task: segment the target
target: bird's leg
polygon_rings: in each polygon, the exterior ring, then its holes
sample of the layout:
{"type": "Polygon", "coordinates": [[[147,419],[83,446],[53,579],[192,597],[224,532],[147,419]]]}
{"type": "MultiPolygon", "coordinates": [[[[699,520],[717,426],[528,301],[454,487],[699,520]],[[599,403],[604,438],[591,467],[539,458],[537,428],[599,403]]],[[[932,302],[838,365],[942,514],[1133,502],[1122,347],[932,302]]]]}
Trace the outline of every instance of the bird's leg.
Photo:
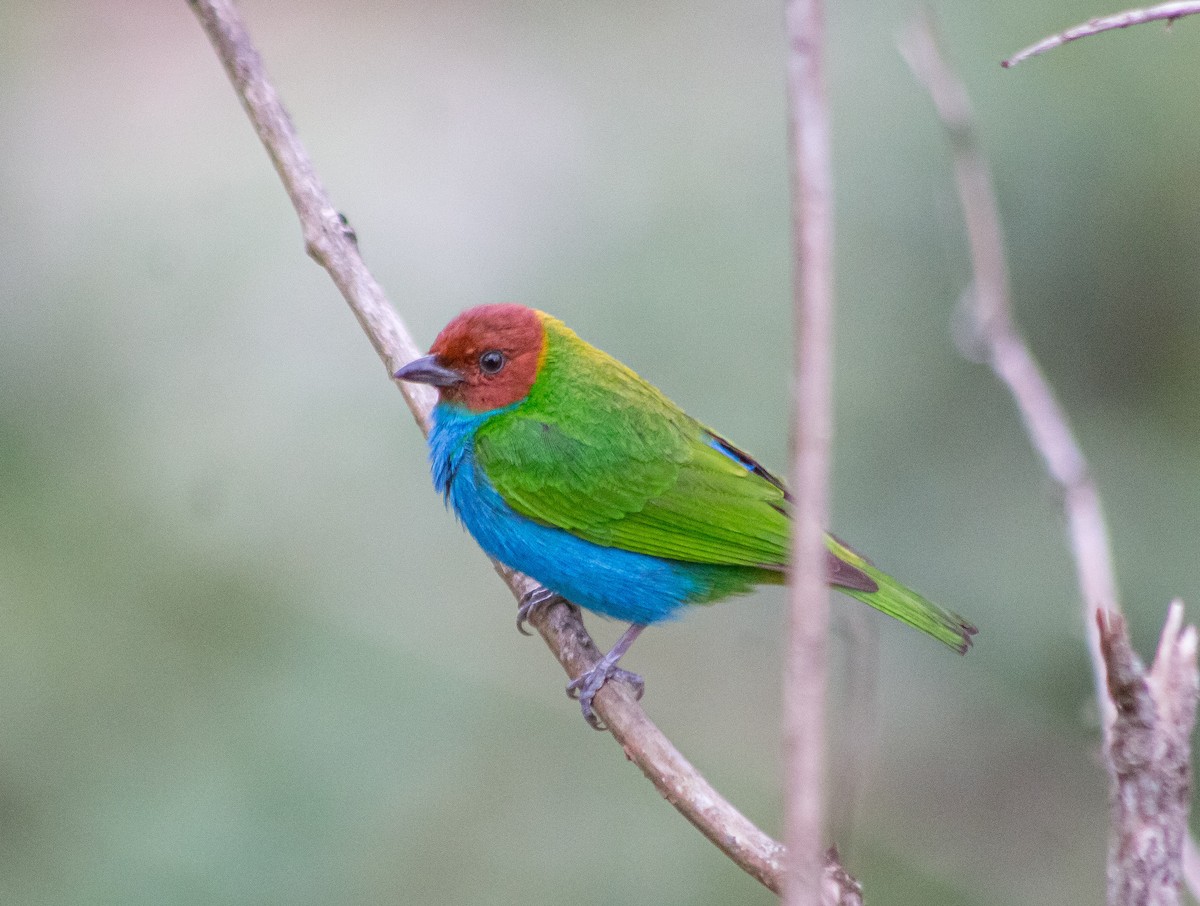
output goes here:
{"type": "Polygon", "coordinates": [[[584,718],[594,729],[601,730],[606,729],[599,721],[592,707],[594,697],[605,683],[611,678],[627,682],[633,687],[636,697],[640,699],[644,691],[644,680],[639,675],[617,667],[617,662],[627,651],[647,625],[632,623],[609,652],[593,667],[570,682],[566,688],[570,697],[578,697],[584,718]]]}
{"type": "Polygon", "coordinates": [[[560,601],[572,606],[559,594],[540,585],[521,596],[517,616],[517,628],[520,633],[527,636],[532,634],[524,628],[525,624],[535,609],[560,601]]]}

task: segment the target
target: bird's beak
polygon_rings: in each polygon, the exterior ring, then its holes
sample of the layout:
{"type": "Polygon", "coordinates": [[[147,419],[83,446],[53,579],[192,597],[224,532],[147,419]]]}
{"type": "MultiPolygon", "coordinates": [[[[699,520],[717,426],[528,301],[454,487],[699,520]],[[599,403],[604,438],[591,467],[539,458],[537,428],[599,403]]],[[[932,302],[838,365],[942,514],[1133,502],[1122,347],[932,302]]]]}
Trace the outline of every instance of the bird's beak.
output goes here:
{"type": "Polygon", "coordinates": [[[428,355],[409,362],[394,373],[393,377],[400,380],[431,385],[438,387],[447,387],[463,382],[464,378],[460,373],[441,364],[436,355],[428,355]]]}

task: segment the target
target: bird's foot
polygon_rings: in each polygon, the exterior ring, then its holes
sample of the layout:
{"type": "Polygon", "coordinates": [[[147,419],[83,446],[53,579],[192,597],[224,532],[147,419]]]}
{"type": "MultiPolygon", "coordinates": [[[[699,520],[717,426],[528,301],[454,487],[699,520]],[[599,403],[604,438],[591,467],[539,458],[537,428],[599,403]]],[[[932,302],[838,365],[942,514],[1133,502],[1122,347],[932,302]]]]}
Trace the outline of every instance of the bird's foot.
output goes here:
{"type": "Polygon", "coordinates": [[[561,595],[543,587],[539,586],[523,595],[520,601],[517,616],[517,628],[520,633],[527,636],[532,634],[524,628],[534,610],[559,602],[568,603],[561,595]]]}
{"type": "Polygon", "coordinates": [[[607,729],[600,721],[593,709],[592,704],[595,696],[607,681],[614,680],[625,682],[633,688],[636,698],[640,700],[644,692],[645,682],[640,675],[616,666],[605,657],[592,668],[570,682],[566,688],[568,696],[579,700],[583,716],[589,725],[598,731],[607,729]]]}

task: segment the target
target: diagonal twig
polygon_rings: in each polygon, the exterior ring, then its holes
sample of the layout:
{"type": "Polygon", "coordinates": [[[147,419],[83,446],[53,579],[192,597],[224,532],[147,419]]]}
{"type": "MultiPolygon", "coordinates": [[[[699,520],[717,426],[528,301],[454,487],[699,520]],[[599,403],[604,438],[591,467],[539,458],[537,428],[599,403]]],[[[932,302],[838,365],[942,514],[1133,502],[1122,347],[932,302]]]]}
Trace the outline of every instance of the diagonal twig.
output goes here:
{"type": "Polygon", "coordinates": [[[1148,673],[1133,652],[1120,611],[1107,528],[1099,495],[1065,414],[1013,321],[1002,235],[990,173],[976,136],[966,89],[942,58],[927,15],[904,34],[901,50],[916,76],[928,90],[950,139],[958,191],[968,234],[974,274],[968,311],[978,352],[1010,390],[1035,450],[1040,454],[1050,476],[1062,490],[1070,540],[1084,604],[1084,619],[1102,724],[1106,764],[1110,777],[1111,828],[1108,867],[1109,904],[1177,904],[1179,879],[1184,878],[1195,895],[1200,882],[1188,858],[1187,814],[1190,803],[1190,734],[1196,707],[1197,665],[1195,627],[1182,628],[1182,605],[1175,603],[1170,608],[1154,666],[1148,673]]]}
{"type": "Polygon", "coordinates": [[[1012,394],[1031,441],[1051,478],[1062,490],[1072,548],[1085,610],[1084,617],[1098,703],[1105,727],[1111,724],[1113,712],[1106,690],[1095,615],[1102,609],[1119,609],[1109,538],[1101,503],[1084,456],[1070,428],[1067,417],[1013,321],[1003,238],[990,172],[975,134],[970,103],[964,87],[942,58],[927,17],[906,31],[900,46],[907,62],[929,93],[950,140],[955,176],[969,243],[974,278],[969,297],[968,319],[973,329],[974,352],[987,361],[1012,394]]]}
{"type": "MultiPolygon", "coordinates": [[[[296,210],[308,253],[328,272],[359,321],[389,374],[420,354],[408,330],[361,259],[352,230],[333,206],[265,70],[260,56],[232,0],[188,0],[217,53],[296,210]]],[[[595,708],[626,754],[669,802],[736,864],[774,892],[782,889],[783,847],[751,823],[707,782],[650,720],[625,684],[609,684],[596,697],[595,708]]],[[[574,677],[593,666],[601,655],[577,615],[564,605],[536,609],[530,620],[569,675],[574,677]]],[[[831,851],[822,862],[826,904],[853,904],[856,888],[831,851]]],[[[396,382],[419,426],[427,434],[434,393],[424,385],[396,382]]],[[[494,561],[495,568],[517,599],[537,587],[532,580],[494,561]]]]}
{"type": "Polygon", "coordinates": [[[1169,26],[1177,19],[1200,12],[1200,2],[1189,0],[1186,2],[1168,2],[1144,9],[1133,9],[1102,17],[1097,17],[1043,39],[1002,61],[1001,66],[1010,68],[1032,57],[1040,55],[1070,42],[1107,31],[1125,28],[1154,21],[1165,21],[1169,26]]]}

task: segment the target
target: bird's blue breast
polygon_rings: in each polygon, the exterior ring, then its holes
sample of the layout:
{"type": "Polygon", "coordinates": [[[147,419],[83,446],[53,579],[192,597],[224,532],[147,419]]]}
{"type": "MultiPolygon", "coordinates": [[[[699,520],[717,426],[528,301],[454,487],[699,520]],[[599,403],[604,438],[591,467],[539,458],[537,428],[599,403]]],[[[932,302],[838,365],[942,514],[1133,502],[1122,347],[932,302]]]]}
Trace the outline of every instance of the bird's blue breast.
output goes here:
{"type": "Polygon", "coordinates": [[[531,577],[576,604],[603,615],[628,622],[651,623],[671,618],[680,607],[704,594],[703,583],[689,565],[629,551],[596,545],[558,528],[533,521],[511,509],[478,468],[474,456],[474,432],[490,418],[506,410],[477,414],[441,403],[434,409],[429,444],[434,485],[476,541],[490,556],[531,577]]]}

